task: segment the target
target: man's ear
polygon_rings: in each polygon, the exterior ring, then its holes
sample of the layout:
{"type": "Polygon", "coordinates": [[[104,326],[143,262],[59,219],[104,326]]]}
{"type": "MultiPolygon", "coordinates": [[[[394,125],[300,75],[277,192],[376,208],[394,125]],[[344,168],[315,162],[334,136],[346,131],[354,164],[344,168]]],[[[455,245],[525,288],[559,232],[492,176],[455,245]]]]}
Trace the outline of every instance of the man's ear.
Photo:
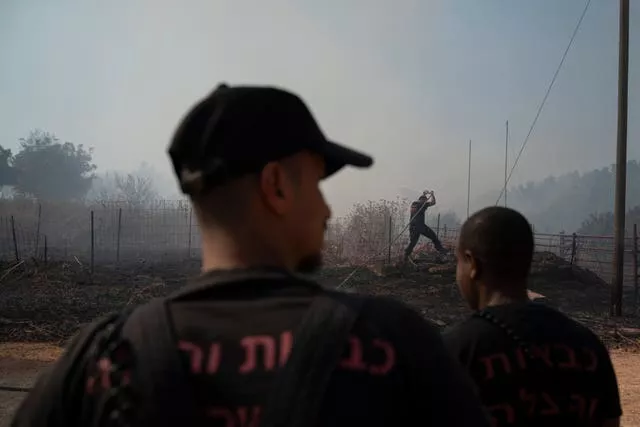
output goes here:
{"type": "Polygon", "coordinates": [[[478,280],[480,276],[481,272],[481,264],[477,258],[473,254],[470,250],[465,250],[464,253],[465,261],[470,265],[469,271],[469,275],[472,280],[478,280]]]}
{"type": "Polygon", "coordinates": [[[293,198],[293,189],[289,178],[284,167],[279,162],[272,162],[265,165],[260,174],[259,186],[261,196],[267,208],[277,215],[284,215],[290,210],[293,198]]]}

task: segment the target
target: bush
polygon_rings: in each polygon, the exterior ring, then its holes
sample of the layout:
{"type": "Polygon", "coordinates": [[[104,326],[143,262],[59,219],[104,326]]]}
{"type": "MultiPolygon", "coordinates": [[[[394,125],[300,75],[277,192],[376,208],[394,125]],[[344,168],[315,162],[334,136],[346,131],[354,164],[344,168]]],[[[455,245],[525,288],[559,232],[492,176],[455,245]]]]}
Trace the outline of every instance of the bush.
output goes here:
{"type": "MultiPolygon", "coordinates": [[[[583,234],[599,236],[612,236],[614,233],[614,215],[611,211],[604,213],[592,213],[582,224],[578,231],[579,234],[583,234]]],[[[637,206],[627,211],[625,221],[626,236],[631,236],[631,231],[633,227],[633,224],[640,224],[640,206],[637,206]]]]}

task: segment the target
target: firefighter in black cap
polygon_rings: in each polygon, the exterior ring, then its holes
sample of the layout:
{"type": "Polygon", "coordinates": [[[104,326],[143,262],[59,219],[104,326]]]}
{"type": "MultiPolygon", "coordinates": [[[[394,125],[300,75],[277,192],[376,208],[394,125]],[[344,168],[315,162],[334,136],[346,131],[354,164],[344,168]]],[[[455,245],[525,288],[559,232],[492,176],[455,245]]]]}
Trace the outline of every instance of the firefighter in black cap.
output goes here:
{"type": "Polygon", "coordinates": [[[436,234],[425,222],[425,215],[427,208],[435,205],[436,201],[434,191],[429,191],[427,190],[415,201],[411,205],[410,211],[411,217],[409,231],[410,229],[410,242],[405,251],[405,262],[409,260],[412,253],[421,235],[422,235],[430,239],[433,243],[435,248],[441,253],[445,253],[447,252],[438,238],[436,234]]]}

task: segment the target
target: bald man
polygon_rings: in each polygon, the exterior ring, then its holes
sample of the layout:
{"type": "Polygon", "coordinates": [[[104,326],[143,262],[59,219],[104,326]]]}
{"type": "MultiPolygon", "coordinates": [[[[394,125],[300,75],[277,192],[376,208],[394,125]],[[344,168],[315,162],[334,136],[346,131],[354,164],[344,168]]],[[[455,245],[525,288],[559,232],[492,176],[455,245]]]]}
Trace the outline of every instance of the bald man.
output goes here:
{"type": "Polygon", "coordinates": [[[445,342],[476,382],[484,403],[491,413],[494,426],[539,426],[552,427],[587,426],[618,427],[622,413],[616,376],[607,350],[597,336],[587,328],[550,307],[528,300],[527,283],[534,250],[534,238],[531,226],[524,216],[514,210],[502,207],[489,207],[475,213],[462,225],[457,251],[457,280],[461,293],[474,313],[470,318],[445,333],[445,342]]]}

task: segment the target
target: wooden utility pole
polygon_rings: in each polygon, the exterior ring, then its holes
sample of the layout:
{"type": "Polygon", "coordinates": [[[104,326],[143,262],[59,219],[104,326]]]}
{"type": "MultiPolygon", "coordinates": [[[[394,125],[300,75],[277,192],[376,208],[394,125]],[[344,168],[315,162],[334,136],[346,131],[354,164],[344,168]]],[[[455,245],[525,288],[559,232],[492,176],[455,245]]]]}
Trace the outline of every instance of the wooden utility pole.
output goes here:
{"type": "Polygon", "coordinates": [[[468,158],[468,185],[467,206],[467,219],[469,218],[470,212],[470,190],[471,178],[470,174],[471,168],[471,145],[472,141],[470,140],[469,139],[468,158]]]}
{"type": "Polygon", "coordinates": [[[505,151],[505,158],[504,181],[504,199],[505,207],[507,207],[507,192],[508,170],[508,153],[509,131],[509,123],[507,119],[506,124],[506,128],[505,151]]]}
{"type": "Polygon", "coordinates": [[[622,303],[624,268],[626,195],[627,134],[628,100],[629,30],[629,0],[620,0],[619,31],[619,65],[618,88],[618,107],[616,173],[615,201],[614,214],[614,238],[613,277],[611,293],[611,300],[610,315],[615,316],[622,316],[622,303]]]}

